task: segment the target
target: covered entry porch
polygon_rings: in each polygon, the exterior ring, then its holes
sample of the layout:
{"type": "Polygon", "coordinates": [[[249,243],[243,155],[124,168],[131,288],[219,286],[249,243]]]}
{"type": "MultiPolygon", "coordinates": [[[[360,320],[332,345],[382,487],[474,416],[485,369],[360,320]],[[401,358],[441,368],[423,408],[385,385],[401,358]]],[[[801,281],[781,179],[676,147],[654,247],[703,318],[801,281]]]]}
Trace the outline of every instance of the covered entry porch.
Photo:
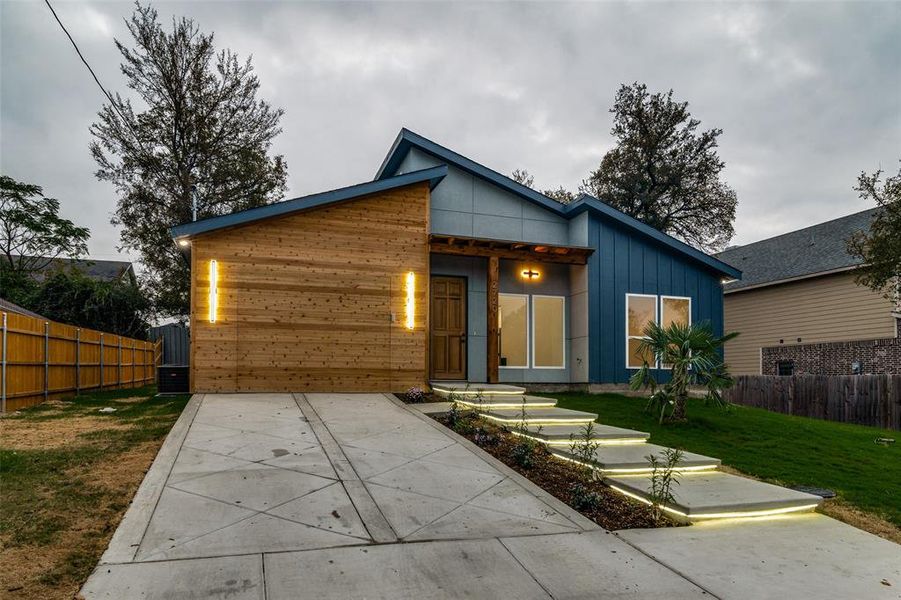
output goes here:
{"type": "Polygon", "coordinates": [[[429,359],[429,376],[431,380],[499,383],[571,383],[588,381],[588,289],[587,264],[592,248],[432,234],[430,238],[429,359]]]}

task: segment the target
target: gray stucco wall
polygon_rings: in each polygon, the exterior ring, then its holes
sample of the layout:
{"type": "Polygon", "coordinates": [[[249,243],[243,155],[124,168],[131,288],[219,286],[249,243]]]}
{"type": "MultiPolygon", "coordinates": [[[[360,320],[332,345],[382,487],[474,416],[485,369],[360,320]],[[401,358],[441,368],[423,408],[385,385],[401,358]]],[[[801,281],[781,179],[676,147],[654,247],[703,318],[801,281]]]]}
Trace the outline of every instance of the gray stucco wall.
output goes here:
{"type": "MultiPolygon", "coordinates": [[[[431,232],[437,234],[455,235],[481,238],[565,245],[570,245],[570,222],[555,214],[455,167],[449,166],[448,174],[431,193],[431,232]]],[[[446,163],[413,147],[405,158],[398,170],[398,174],[419,170],[446,163]]]]}

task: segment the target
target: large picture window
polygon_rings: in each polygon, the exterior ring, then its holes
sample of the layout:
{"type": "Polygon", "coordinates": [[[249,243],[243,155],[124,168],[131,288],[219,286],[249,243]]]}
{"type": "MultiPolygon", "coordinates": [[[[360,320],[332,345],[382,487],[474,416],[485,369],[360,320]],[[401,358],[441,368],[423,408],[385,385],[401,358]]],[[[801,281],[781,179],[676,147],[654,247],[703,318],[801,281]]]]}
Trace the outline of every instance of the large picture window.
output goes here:
{"type": "Polygon", "coordinates": [[[499,308],[498,320],[500,343],[500,368],[528,368],[528,295],[498,294],[499,308]]]}
{"type": "Polygon", "coordinates": [[[649,323],[656,323],[658,319],[657,306],[657,295],[626,294],[626,364],[628,368],[641,368],[645,362],[652,366],[656,366],[656,358],[649,352],[640,350],[641,341],[646,338],[644,331],[649,323]]]}
{"type": "Polygon", "coordinates": [[[532,295],[533,366],[537,368],[565,368],[565,298],[558,296],[546,296],[532,295]]]}

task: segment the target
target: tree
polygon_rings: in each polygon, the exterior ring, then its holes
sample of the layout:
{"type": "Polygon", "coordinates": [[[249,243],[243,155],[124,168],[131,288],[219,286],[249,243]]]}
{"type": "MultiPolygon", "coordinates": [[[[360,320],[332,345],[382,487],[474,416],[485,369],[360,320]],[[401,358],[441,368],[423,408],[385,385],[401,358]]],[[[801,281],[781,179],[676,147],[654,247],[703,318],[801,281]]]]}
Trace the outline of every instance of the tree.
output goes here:
{"type": "Polygon", "coordinates": [[[673,101],[673,92],[649,94],[644,83],[620,86],[613,106],[614,124],[611,131],[617,145],[604,156],[599,167],[582,183],[582,191],[597,197],[617,209],[661,231],[670,234],[706,251],[720,250],[734,234],[733,224],[737,200],[736,193],[719,178],[725,163],[717,155],[717,139],[722,133],[721,129],[699,130],[700,121],[692,118],[687,103],[673,101]]]}
{"type": "Polygon", "coordinates": [[[29,308],[49,319],[77,326],[140,339],[147,339],[149,302],[140,288],[127,281],[96,281],[75,269],[66,271],[60,270],[45,280],[30,303],[29,308]]]}
{"type": "Polygon", "coordinates": [[[35,284],[33,275],[49,266],[56,257],[77,257],[87,252],[87,241],[91,233],[87,228],[77,226],[59,215],[60,203],[57,199],[44,197],[41,186],[19,182],[6,175],[0,175],[0,271],[0,287],[5,298],[18,303],[26,300],[34,291],[35,284]]]}
{"type": "Polygon", "coordinates": [[[874,201],[879,208],[868,232],[857,232],[846,242],[850,254],[861,259],[864,265],[857,273],[856,278],[857,282],[879,292],[897,303],[901,303],[901,168],[897,175],[886,177],[882,184],[882,169],[870,175],[862,171],[858,178],[858,185],[854,188],[862,199],[874,201]]]}
{"type": "Polygon", "coordinates": [[[189,268],[175,248],[169,234],[170,227],[192,220],[192,191],[196,191],[198,218],[218,216],[280,200],[286,187],[287,167],[282,155],[269,156],[272,141],[281,131],[279,124],[283,112],[256,98],[260,85],[249,60],[241,63],[231,50],[215,51],[213,34],[203,34],[191,18],[173,19],[171,32],[164,31],[153,8],[138,5],[127,24],[135,45],[131,49],[117,39],[115,43],[123,58],[121,69],[130,87],[147,107],[140,112],[117,93],[102,109],[92,127],[91,152],[98,166],[97,178],[114,184],[119,198],[113,224],[122,225],[121,240],[124,247],[140,252],[147,275],[147,282],[156,314],[183,317],[189,313],[189,268]]]}
{"type": "Polygon", "coordinates": [[[733,384],[733,379],[728,373],[720,350],[724,344],[739,334],[733,332],[722,337],[715,336],[708,323],[696,324],[671,323],[667,328],[651,321],[643,332],[646,338],[641,341],[638,351],[641,355],[646,356],[670,371],[670,379],[662,385],[658,383],[647,360],[631,378],[630,385],[635,390],[646,388],[650,390],[649,406],[656,405],[660,412],[660,423],[664,421],[666,410],[670,409],[669,420],[686,421],[686,410],[689,388],[694,385],[706,388],[705,400],[720,406],[728,406],[721,392],[733,384]]]}
{"type": "MultiPolygon", "coordinates": [[[[556,189],[547,189],[540,192],[544,195],[563,204],[567,204],[571,202],[575,199],[575,195],[571,192],[567,190],[561,185],[556,189]]],[[[511,179],[527,187],[534,189],[534,178],[526,169],[515,169],[511,175],[511,179]]]]}

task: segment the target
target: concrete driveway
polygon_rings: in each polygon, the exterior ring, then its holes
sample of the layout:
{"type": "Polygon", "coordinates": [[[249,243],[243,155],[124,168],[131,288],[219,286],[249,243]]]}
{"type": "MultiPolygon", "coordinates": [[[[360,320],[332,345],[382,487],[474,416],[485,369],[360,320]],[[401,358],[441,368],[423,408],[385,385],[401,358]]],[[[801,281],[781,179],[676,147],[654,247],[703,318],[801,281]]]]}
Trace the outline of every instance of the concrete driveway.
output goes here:
{"type": "MultiPolygon", "coordinates": [[[[251,598],[273,600],[292,598],[644,598],[765,597],[751,575],[732,588],[708,562],[695,578],[690,564],[677,549],[691,540],[674,538],[676,544],[664,544],[666,530],[631,536],[631,543],[598,527],[501,464],[421,414],[383,394],[244,394],[195,396],[171,432],[102,559],[82,591],[86,598],[251,598]],[[638,550],[645,541],[653,548],[638,550]]],[[[782,581],[771,576],[766,583],[779,587],[798,580],[799,571],[782,581]]],[[[900,588],[868,586],[869,590],[892,593],[900,588]]],[[[730,547],[740,547],[739,539],[731,535],[730,547]]]]}

